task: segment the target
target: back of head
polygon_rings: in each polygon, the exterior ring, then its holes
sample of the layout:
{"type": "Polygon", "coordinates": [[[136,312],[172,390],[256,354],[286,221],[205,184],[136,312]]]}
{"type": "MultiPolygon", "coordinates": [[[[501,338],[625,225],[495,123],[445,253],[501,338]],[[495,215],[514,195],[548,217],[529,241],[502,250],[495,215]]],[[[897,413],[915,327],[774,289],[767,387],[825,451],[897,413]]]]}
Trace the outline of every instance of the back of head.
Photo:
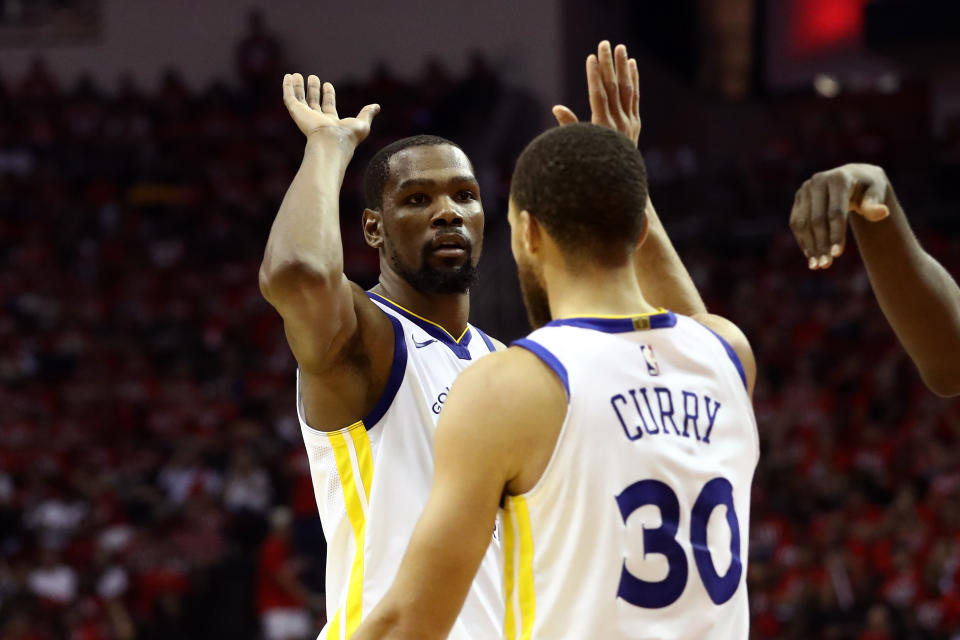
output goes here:
{"type": "Polygon", "coordinates": [[[646,171],[642,157],[631,141],[621,134],[602,126],[578,123],[551,129],[534,139],[524,150],[516,163],[511,186],[511,199],[518,210],[526,210],[541,224],[563,253],[568,264],[572,266],[589,263],[607,267],[621,266],[630,259],[644,229],[647,192],[646,171]]]}

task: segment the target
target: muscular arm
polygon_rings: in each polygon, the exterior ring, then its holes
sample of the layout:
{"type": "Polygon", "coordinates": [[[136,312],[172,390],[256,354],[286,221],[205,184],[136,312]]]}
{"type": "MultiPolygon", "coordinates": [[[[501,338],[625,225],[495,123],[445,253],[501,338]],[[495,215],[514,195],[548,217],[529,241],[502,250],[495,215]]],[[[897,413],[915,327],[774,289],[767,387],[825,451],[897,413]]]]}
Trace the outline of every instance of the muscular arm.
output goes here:
{"type": "Polygon", "coordinates": [[[310,76],[305,93],[302,77],[298,74],[284,76],[284,101],[291,115],[307,139],[302,163],[285,196],[271,230],[259,275],[260,287],[264,296],[282,315],[288,341],[301,368],[308,372],[320,370],[356,330],[357,319],[351,287],[343,272],[343,255],[339,225],[339,194],[346,168],[356,146],[367,134],[377,106],[368,104],[357,118],[340,119],[337,115],[333,87],[328,84],[323,88],[323,102],[320,104],[321,86],[316,76],[310,76]]]}
{"type": "Polygon", "coordinates": [[[666,308],[678,313],[689,316],[706,313],[707,309],[690,275],[676,251],[651,202],[648,197],[646,212],[648,223],[648,234],[643,244],[635,253],[635,264],[638,281],[646,300],[656,306],[666,308]]]}
{"type": "Polygon", "coordinates": [[[870,222],[860,216],[852,216],[851,226],[880,307],[900,341],[917,367],[924,381],[931,390],[944,397],[960,395],[960,288],[947,271],[920,246],[890,186],[885,200],[891,214],[880,222],[870,222]]]}
{"type": "Polygon", "coordinates": [[[812,269],[829,269],[833,260],[843,253],[848,218],[881,309],[929,388],[944,397],[960,395],[960,289],[950,274],[921,247],[910,227],[904,212],[883,169],[873,165],[849,164],[813,175],[797,192],[790,219],[792,230],[812,269]]]}
{"type": "MultiPolygon", "coordinates": [[[[591,54],[586,60],[586,72],[591,110],[591,122],[612,128],[624,134],[637,145],[641,128],[639,109],[639,74],[635,59],[629,59],[625,45],[619,45],[612,51],[609,41],[601,41],[596,55],[591,54]]],[[[693,315],[706,312],[706,307],[694,283],[671,242],[648,196],[646,207],[649,233],[642,247],[635,255],[637,277],[646,300],[655,306],[667,308],[684,315],[693,315]]],[[[558,105],[553,108],[553,112],[560,125],[577,122],[577,117],[568,107],[558,105]]]]}

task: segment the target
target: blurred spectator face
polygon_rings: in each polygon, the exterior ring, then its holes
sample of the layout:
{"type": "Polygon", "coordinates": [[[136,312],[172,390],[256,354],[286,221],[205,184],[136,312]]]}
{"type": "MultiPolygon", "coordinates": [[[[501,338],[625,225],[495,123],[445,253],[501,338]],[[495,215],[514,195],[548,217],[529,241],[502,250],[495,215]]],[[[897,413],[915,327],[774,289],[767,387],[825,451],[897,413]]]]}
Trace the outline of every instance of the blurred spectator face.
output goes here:
{"type": "Polygon", "coordinates": [[[397,152],[389,160],[390,176],[384,189],[382,213],[382,229],[383,247],[389,260],[385,267],[393,270],[416,289],[425,293],[463,293],[473,284],[481,251],[484,217],[478,186],[471,163],[462,150],[449,145],[412,146],[397,152]]]}

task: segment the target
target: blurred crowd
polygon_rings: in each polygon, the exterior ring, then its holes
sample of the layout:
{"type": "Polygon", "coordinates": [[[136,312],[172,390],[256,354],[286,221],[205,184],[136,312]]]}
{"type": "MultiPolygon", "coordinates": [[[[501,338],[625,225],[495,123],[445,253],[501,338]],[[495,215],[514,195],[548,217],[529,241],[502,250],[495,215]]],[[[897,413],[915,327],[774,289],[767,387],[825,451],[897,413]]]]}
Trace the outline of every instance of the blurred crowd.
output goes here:
{"type": "MultiPolygon", "coordinates": [[[[323,621],[324,544],[294,407],[293,368],[278,315],[259,297],[257,271],[271,220],[298,165],[303,142],[280,101],[279,80],[285,70],[282,48],[256,17],[236,52],[238,82],[190,90],[173,69],[151,90],[126,77],[110,92],[85,76],[62,88],[39,58],[24,78],[0,77],[0,500],[0,638],[13,640],[173,638],[313,638],[323,621]]],[[[754,639],[960,639],[960,402],[936,399],[925,389],[882,318],[852,244],[828,273],[809,272],[785,225],[794,190],[811,172],[854,159],[884,164],[924,245],[955,274],[960,274],[960,120],[934,129],[923,87],[906,86],[893,94],[825,100],[803,95],[771,99],[751,125],[752,135],[719,161],[715,139],[662,135],[645,147],[655,204],[710,307],[740,324],[754,345],[761,373],[755,400],[763,448],[752,505],[749,579],[754,639]]],[[[444,135],[462,144],[475,163],[488,216],[488,237],[502,239],[509,177],[515,155],[546,120],[532,97],[506,86],[479,55],[459,77],[432,61],[416,81],[397,80],[384,65],[364,79],[336,83],[342,114],[376,100],[384,109],[353,162],[357,168],[384,142],[420,131],[444,135]]],[[[348,172],[341,207],[347,274],[364,287],[376,282],[377,258],[359,234],[360,170],[348,172]]],[[[515,282],[497,281],[475,297],[475,304],[509,307],[481,327],[506,340],[526,331],[515,282]]],[[[513,274],[508,248],[493,241],[487,248],[488,273],[513,274]]]]}

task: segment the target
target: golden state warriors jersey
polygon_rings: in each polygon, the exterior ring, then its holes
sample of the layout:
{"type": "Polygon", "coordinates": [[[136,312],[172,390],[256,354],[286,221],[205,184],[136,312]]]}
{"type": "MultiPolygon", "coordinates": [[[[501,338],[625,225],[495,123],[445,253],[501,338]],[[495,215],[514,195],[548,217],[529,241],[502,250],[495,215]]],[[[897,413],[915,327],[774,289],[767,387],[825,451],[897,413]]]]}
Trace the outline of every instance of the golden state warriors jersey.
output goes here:
{"type": "MultiPolygon", "coordinates": [[[[389,316],[395,332],[394,358],[386,389],[371,413],[354,424],[335,431],[321,431],[306,424],[298,379],[297,388],[298,415],[308,456],[317,504],[328,548],[326,572],[327,623],[319,637],[324,640],[347,640],[392,584],[413,531],[429,497],[433,473],[433,441],[438,417],[454,378],[474,360],[496,349],[488,337],[470,324],[457,340],[441,327],[376,294],[367,295],[389,316]]],[[[503,608],[499,546],[491,530],[492,542],[449,638],[484,640],[498,636],[502,630],[503,608]]]]}
{"type": "Polygon", "coordinates": [[[509,640],[521,638],[583,638],[663,640],[742,640],[748,637],[749,620],[746,577],[751,481],[760,454],[756,425],[741,363],[732,348],[714,332],[688,317],[664,312],[625,318],[577,318],[556,320],[513,344],[535,353],[562,380],[568,396],[567,414],[551,458],[541,478],[527,494],[508,497],[501,512],[506,606],[504,636],[509,640]]]}

